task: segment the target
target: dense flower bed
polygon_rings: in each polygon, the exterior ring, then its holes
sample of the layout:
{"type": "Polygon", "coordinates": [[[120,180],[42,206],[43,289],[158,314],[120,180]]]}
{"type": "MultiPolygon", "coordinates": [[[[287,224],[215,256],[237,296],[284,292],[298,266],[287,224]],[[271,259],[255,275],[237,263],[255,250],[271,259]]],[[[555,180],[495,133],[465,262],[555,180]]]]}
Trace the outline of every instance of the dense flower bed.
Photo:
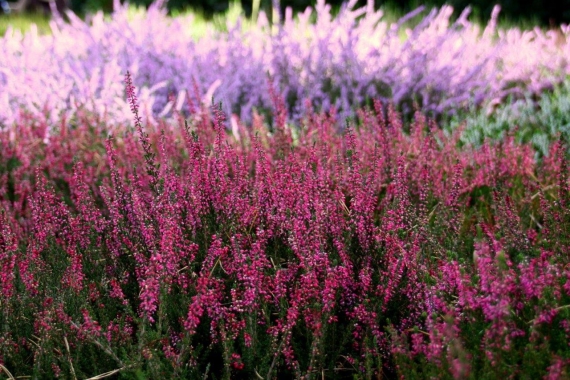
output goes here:
{"type": "Polygon", "coordinates": [[[126,70],[130,70],[138,87],[143,117],[171,116],[173,110],[188,112],[187,98],[197,92],[209,106],[212,97],[224,103],[224,112],[229,115],[234,113],[247,123],[251,122],[252,109],[269,110],[271,102],[266,92],[266,75],[270,75],[286,100],[291,117],[298,122],[305,109],[305,99],[310,99],[314,106],[327,112],[334,105],[343,119],[371,99],[378,98],[391,101],[406,112],[411,111],[414,97],[423,109],[438,114],[474,104],[479,106],[500,100],[509,94],[521,96],[526,92],[538,93],[565,78],[570,70],[566,57],[570,56],[569,28],[549,32],[512,30],[496,31],[497,10],[484,31],[467,20],[467,9],[455,23],[450,23],[451,7],[430,11],[414,30],[403,30],[403,21],[420,12],[413,13],[396,24],[382,22],[382,11],[372,12],[354,8],[354,0],[332,18],[329,6],[320,0],[314,11],[309,9],[295,20],[288,11],[282,26],[272,27],[262,14],[257,25],[245,28],[245,19],[229,25],[227,33],[210,32],[198,40],[192,37],[192,17],[169,18],[158,5],[138,12],[119,6],[108,20],[100,13],[85,22],[71,14],[69,25],[57,19],[52,22],[52,35],[40,36],[33,31],[24,35],[10,30],[0,41],[0,123],[9,126],[19,120],[18,108],[23,106],[37,117],[46,117],[53,123],[64,115],[69,119],[82,107],[115,123],[123,123],[129,120],[120,83],[126,70]]]}
{"type": "Polygon", "coordinates": [[[170,378],[320,378],[508,378],[564,378],[570,374],[570,274],[569,247],[570,225],[568,169],[562,143],[554,144],[539,166],[529,146],[515,144],[512,137],[476,148],[459,144],[459,132],[448,138],[418,111],[412,124],[405,126],[391,106],[386,113],[378,100],[341,134],[336,132],[337,113],[305,112],[297,129],[287,127],[285,101],[271,90],[275,123],[269,127],[258,114],[249,129],[234,119],[232,136],[225,133],[222,107],[193,109],[188,123],[179,113],[177,123],[141,124],[134,87],[127,77],[127,88],[136,128],[116,126],[111,138],[96,115],[80,111],[73,122],[60,121],[57,132],[48,138],[48,124],[23,111],[14,131],[0,131],[0,365],[15,376],[82,378],[115,371],[125,377],[170,378]]]}

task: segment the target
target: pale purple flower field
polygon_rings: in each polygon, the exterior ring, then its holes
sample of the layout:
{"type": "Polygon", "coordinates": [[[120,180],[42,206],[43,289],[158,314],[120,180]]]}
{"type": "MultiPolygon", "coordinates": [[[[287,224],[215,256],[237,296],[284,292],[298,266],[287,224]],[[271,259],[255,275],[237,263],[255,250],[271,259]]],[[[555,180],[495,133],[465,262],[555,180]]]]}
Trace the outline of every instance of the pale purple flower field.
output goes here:
{"type": "Polygon", "coordinates": [[[60,118],[72,119],[80,108],[99,115],[113,124],[130,120],[121,83],[127,69],[131,72],[137,87],[143,118],[155,119],[171,116],[173,110],[188,112],[187,99],[197,91],[206,105],[221,101],[227,115],[235,114],[245,123],[252,121],[252,109],[270,110],[270,100],[267,94],[267,75],[271,77],[286,100],[291,118],[298,121],[308,98],[317,109],[328,111],[334,105],[343,119],[354,114],[354,108],[374,98],[392,101],[406,112],[411,111],[413,99],[417,100],[423,110],[441,114],[474,104],[482,106],[501,101],[509,94],[522,95],[526,92],[538,93],[563,80],[570,72],[570,43],[567,39],[570,29],[564,26],[558,32],[507,30],[496,30],[497,9],[488,25],[484,29],[468,21],[469,10],[465,10],[456,22],[450,23],[451,7],[423,12],[424,18],[413,30],[404,30],[402,25],[405,20],[420,13],[421,8],[394,24],[383,22],[382,13],[353,8],[353,3],[347,4],[335,18],[331,16],[329,6],[320,0],[315,10],[310,9],[294,18],[288,11],[282,25],[272,28],[264,14],[260,15],[257,25],[246,28],[244,19],[228,26],[228,33],[210,32],[198,39],[192,35],[193,22],[191,17],[170,18],[157,4],[148,10],[135,12],[119,4],[108,20],[100,12],[85,22],[71,14],[69,24],[56,19],[51,22],[52,35],[40,36],[33,30],[25,34],[9,31],[0,40],[0,120],[6,127],[20,120],[19,110],[22,106],[40,120],[47,119],[51,124],[60,118]]]}

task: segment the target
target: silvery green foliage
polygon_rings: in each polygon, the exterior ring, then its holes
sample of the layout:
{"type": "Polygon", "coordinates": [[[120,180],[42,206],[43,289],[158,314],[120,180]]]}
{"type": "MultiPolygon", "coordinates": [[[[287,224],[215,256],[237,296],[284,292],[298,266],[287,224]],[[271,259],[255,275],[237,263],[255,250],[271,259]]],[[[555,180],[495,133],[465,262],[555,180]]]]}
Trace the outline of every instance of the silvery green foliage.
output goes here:
{"type": "Polygon", "coordinates": [[[563,26],[561,34],[517,30],[497,31],[495,27],[498,8],[484,31],[467,20],[469,9],[465,10],[455,23],[450,24],[451,6],[432,11],[413,29],[402,30],[405,19],[390,25],[382,20],[382,12],[354,8],[356,1],[347,3],[336,17],[332,17],[330,6],[319,0],[314,10],[308,9],[294,20],[289,10],[280,26],[271,26],[263,13],[254,28],[245,28],[243,19],[228,24],[228,32],[210,31],[197,40],[193,35],[192,16],[169,18],[161,4],[156,4],[147,11],[136,11],[116,3],[115,12],[107,19],[99,12],[85,22],[69,12],[70,24],[58,19],[51,21],[52,35],[39,37],[36,28],[25,34],[10,29],[0,41],[0,125],[10,125],[19,120],[22,107],[39,119],[53,123],[63,115],[72,119],[78,105],[113,122],[129,122],[122,81],[127,69],[133,74],[143,118],[171,117],[173,109],[188,113],[188,96],[209,105],[212,98],[223,103],[225,113],[235,113],[246,123],[251,120],[253,109],[269,110],[272,106],[268,90],[268,77],[275,82],[287,103],[292,118],[299,119],[308,98],[317,109],[327,110],[334,106],[339,112],[339,120],[352,115],[353,109],[372,98],[391,100],[407,112],[415,99],[424,110],[440,114],[454,108],[500,100],[509,94],[535,93],[561,80],[570,70],[565,58],[570,54],[570,43],[559,38],[569,35],[569,28],[563,26]]]}
{"type": "Polygon", "coordinates": [[[466,114],[461,114],[449,123],[450,129],[454,129],[462,122],[465,126],[461,139],[465,143],[476,145],[481,145],[484,139],[489,138],[501,140],[507,132],[513,133],[519,141],[531,142],[537,153],[537,158],[548,155],[550,144],[559,136],[566,141],[570,141],[570,80],[566,79],[560,86],[556,86],[553,91],[544,94],[537,100],[527,93],[524,99],[519,99],[511,103],[507,102],[498,106],[493,110],[472,110],[473,112],[466,114]]]}

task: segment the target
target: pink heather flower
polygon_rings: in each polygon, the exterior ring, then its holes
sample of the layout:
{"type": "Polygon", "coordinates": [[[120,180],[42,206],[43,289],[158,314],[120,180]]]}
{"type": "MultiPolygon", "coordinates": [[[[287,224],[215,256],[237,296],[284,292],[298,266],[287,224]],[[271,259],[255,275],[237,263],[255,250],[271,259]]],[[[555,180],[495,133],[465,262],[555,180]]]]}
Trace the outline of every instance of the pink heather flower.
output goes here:
{"type": "Polygon", "coordinates": [[[232,353],[231,358],[232,363],[231,364],[234,369],[238,370],[242,370],[244,367],[244,363],[242,363],[241,357],[240,355],[236,353],[232,353]]]}
{"type": "Polygon", "coordinates": [[[196,330],[196,329],[200,322],[200,319],[203,313],[203,309],[200,304],[200,297],[195,296],[189,308],[188,314],[184,326],[185,330],[190,334],[193,334],[196,330]]]}
{"type": "Polygon", "coordinates": [[[418,355],[422,354],[426,355],[427,347],[424,341],[425,337],[426,336],[422,333],[412,333],[411,336],[412,352],[411,350],[412,355],[418,355]]]}
{"type": "Polygon", "coordinates": [[[158,305],[159,300],[158,300],[160,289],[160,282],[158,277],[152,272],[147,270],[143,278],[140,279],[141,292],[139,297],[141,301],[140,306],[140,314],[146,318],[152,323],[154,322],[153,314],[156,312],[158,305]]]}
{"type": "Polygon", "coordinates": [[[4,210],[0,210],[0,267],[3,269],[0,269],[0,296],[6,299],[10,299],[13,293],[13,288],[14,272],[16,261],[17,240],[14,233],[10,227],[8,218],[4,210]]]}
{"type": "Polygon", "coordinates": [[[451,360],[451,372],[455,380],[456,379],[464,379],[469,377],[470,369],[470,365],[466,363],[462,359],[458,358],[455,358],[451,360]]]}
{"type": "Polygon", "coordinates": [[[52,363],[51,366],[52,369],[55,377],[58,378],[59,378],[62,372],[61,368],[56,364],[54,363],[52,363]]]}
{"type": "Polygon", "coordinates": [[[547,368],[548,374],[542,379],[547,380],[561,380],[566,378],[570,374],[566,371],[570,365],[570,360],[559,357],[555,355],[552,361],[551,366],[547,368]]]}
{"type": "Polygon", "coordinates": [[[128,305],[128,301],[126,300],[123,292],[119,282],[117,279],[114,278],[110,280],[109,284],[111,287],[109,294],[112,297],[121,300],[123,305],[128,305]]]}
{"type": "MultiPolygon", "coordinates": [[[[127,99],[128,99],[132,114],[133,113],[138,118],[138,111],[139,107],[137,97],[135,92],[135,88],[132,82],[132,78],[130,73],[128,70],[125,76],[126,92],[127,99]]],[[[138,123],[138,119],[134,122],[138,123]]]]}
{"type": "Polygon", "coordinates": [[[101,328],[98,322],[93,320],[90,316],[88,310],[82,308],[82,312],[84,321],[80,327],[78,332],[80,339],[84,339],[88,336],[93,337],[99,337],[101,334],[101,328]]]}

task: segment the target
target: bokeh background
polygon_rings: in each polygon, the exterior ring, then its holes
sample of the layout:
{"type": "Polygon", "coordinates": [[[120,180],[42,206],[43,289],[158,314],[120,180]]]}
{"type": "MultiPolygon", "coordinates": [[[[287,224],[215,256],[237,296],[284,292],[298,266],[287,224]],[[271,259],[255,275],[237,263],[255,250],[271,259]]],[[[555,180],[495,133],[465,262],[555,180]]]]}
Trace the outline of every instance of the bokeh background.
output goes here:
{"type": "MultiPolygon", "coordinates": [[[[456,10],[456,16],[467,6],[473,7],[473,15],[483,21],[489,18],[493,6],[498,3],[501,7],[501,18],[515,24],[535,25],[543,27],[547,27],[570,22],[570,0],[446,0],[430,0],[426,1],[410,0],[400,1],[376,1],[375,7],[388,7],[397,11],[404,12],[411,10],[421,5],[432,6],[452,5],[456,10]]],[[[170,11],[178,12],[190,9],[200,12],[206,17],[211,17],[215,14],[225,12],[230,6],[230,1],[210,0],[171,0],[166,3],[170,11]]],[[[111,11],[113,0],[70,0],[70,8],[79,15],[98,10],[111,11]]],[[[295,11],[303,11],[308,6],[313,6],[317,1],[297,0],[284,0],[279,2],[283,12],[286,7],[290,7],[295,11]]],[[[252,12],[252,1],[240,0],[241,7],[245,10],[247,16],[252,12]]],[[[273,0],[260,0],[260,9],[270,11],[273,0]]],[[[130,3],[142,6],[149,6],[153,0],[131,0],[130,3]]],[[[328,0],[327,3],[338,9],[344,0],[328,0]]],[[[366,5],[367,0],[359,0],[357,5],[362,6],[366,5]]]]}

